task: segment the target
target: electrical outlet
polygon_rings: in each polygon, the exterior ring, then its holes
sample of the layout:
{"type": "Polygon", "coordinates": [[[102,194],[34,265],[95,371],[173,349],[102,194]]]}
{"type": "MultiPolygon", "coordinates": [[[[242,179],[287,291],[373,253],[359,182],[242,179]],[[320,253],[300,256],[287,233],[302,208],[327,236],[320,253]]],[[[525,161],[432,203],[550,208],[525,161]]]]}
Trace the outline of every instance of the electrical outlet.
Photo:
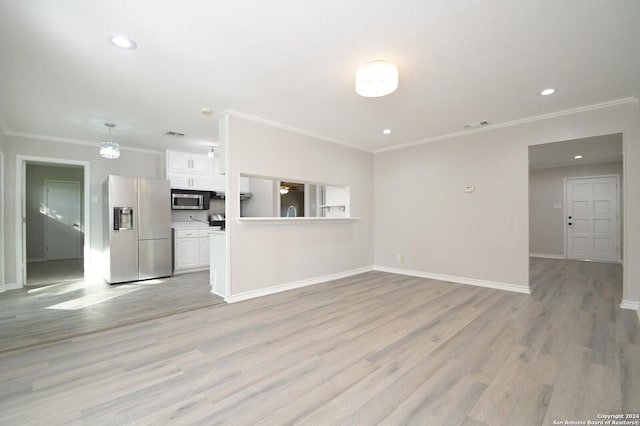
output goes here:
{"type": "Polygon", "coordinates": [[[401,254],[397,254],[396,256],[396,260],[400,262],[403,262],[404,260],[403,256],[401,254]]]}

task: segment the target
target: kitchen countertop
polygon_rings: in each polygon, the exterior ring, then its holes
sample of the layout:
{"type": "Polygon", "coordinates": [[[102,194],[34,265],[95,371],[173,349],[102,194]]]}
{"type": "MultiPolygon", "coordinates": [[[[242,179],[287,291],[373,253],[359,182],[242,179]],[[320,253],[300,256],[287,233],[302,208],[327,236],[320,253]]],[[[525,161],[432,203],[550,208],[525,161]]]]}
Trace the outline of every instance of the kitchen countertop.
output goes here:
{"type": "Polygon", "coordinates": [[[211,228],[218,229],[221,227],[210,227],[208,224],[196,221],[191,221],[189,222],[172,222],[172,228],[179,229],[198,229],[211,228]]]}

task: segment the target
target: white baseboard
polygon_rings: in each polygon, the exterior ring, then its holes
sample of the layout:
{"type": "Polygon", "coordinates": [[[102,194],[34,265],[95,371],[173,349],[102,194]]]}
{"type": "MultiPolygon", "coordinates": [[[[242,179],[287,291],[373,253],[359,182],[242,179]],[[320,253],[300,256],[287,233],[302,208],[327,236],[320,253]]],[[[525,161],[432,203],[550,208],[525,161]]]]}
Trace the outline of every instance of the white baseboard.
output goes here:
{"type": "Polygon", "coordinates": [[[490,281],[464,277],[446,275],[413,270],[382,266],[374,265],[373,269],[379,271],[425,278],[477,286],[520,293],[529,294],[531,293],[530,287],[526,286],[490,281]]]}
{"type": "Polygon", "coordinates": [[[620,304],[620,308],[639,311],[639,316],[640,314],[640,302],[622,299],[621,303],[620,304]]]}
{"type": "Polygon", "coordinates": [[[620,308],[625,309],[631,310],[635,310],[637,314],[639,323],[640,321],[640,302],[635,301],[631,301],[623,299],[622,300],[620,304],[620,308]]]}
{"type": "Polygon", "coordinates": [[[5,283],[4,285],[0,285],[0,293],[10,290],[20,289],[21,287],[15,283],[5,283]]]}
{"type": "Polygon", "coordinates": [[[174,270],[172,275],[177,275],[190,273],[197,272],[207,271],[211,268],[207,267],[200,267],[185,269],[174,270]]]}
{"type": "Polygon", "coordinates": [[[312,278],[294,282],[286,283],[253,291],[244,292],[229,296],[224,299],[226,303],[233,303],[273,294],[303,287],[352,276],[367,272],[372,271],[373,267],[369,266],[367,267],[359,268],[342,272],[312,278]]]}
{"type": "Polygon", "coordinates": [[[567,258],[563,255],[558,255],[539,253],[530,253],[529,256],[532,257],[540,258],[557,259],[561,259],[563,260],[567,258]]]}

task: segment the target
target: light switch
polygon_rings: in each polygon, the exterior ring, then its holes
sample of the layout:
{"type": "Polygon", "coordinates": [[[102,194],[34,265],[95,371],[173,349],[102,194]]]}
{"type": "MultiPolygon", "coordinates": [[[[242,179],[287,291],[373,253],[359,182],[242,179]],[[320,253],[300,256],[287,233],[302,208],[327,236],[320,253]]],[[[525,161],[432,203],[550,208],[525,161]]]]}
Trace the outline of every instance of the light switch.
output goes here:
{"type": "Polygon", "coordinates": [[[97,196],[93,196],[91,197],[92,203],[97,204],[99,203],[99,197],[97,196]]]}
{"type": "Polygon", "coordinates": [[[475,186],[471,185],[466,185],[464,188],[464,192],[467,193],[471,193],[475,191],[475,186]]]}

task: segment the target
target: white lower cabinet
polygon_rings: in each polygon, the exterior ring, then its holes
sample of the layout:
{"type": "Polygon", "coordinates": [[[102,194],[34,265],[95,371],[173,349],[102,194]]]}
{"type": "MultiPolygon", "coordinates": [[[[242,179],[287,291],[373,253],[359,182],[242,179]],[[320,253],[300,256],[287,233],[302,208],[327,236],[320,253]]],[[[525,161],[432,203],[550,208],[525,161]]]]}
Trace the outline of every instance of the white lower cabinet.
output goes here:
{"type": "Polygon", "coordinates": [[[192,269],[200,269],[207,268],[210,262],[209,257],[209,229],[176,229],[174,236],[174,270],[177,272],[192,269]]]}
{"type": "Polygon", "coordinates": [[[210,266],[210,257],[209,253],[210,243],[209,232],[207,232],[199,238],[199,261],[200,265],[205,266],[210,266]]]}
{"type": "Polygon", "coordinates": [[[229,297],[230,295],[227,290],[226,273],[226,236],[224,231],[214,231],[210,233],[211,247],[211,254],[210,281],[212,292],[225,298],[229,297]]]}

